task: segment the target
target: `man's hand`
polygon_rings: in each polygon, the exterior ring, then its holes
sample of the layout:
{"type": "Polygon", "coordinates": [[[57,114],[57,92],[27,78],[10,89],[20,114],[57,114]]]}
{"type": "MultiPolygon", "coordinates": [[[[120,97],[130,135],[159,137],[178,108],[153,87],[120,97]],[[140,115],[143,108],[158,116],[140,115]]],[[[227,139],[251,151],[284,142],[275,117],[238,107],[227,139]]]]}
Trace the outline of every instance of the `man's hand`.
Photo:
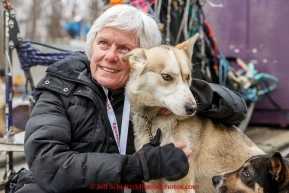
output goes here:
{"type": "Polygon", "coordinates": [[[178,180],[186,176],[189,170],[189,165],[188,158],[192,153],[192,151],[186,148],[186,142],[178,142],[167,144],[163,146],[159,146],[161,137],[161,131],[159,128],[153,140],[143,146],[143,148],[138,151],[133,155],[128,157],[127,162],[124,167],[122,173],[122,178],[123,182],[130,183],[134,183],[135,181],[139,181],[143,180],[147,182],[153,179],[165,178],[170,181],[178,180]]]}
{"type": "Polygon", "coordinates": [[[185,149],[186,147],[186,143],[182,141],[177,141],[179,142],[175,142],[174,145],[176,148],[182,149],[186,156],[189,157],[191,154],[192,156],[192,151],[189,149],[185,149]]]}

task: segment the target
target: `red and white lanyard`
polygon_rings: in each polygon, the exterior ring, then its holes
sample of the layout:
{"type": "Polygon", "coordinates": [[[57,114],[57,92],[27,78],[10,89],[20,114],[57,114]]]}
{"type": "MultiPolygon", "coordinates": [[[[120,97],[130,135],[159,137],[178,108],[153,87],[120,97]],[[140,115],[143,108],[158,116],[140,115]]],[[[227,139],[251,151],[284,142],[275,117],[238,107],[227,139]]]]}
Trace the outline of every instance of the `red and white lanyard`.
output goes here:
{"type": "Polygon", "coordinates": [[[114,136],[116,142],[119,150],[120,154],[124,154],[126,153],[126,149],[128,133],[129,122],[130,110],[130,103],[127,96],[125,95],[124,103],[122,120],[121,131],[121,136],[119,136],[119,131],[115,114],[113,110],[112,106],[108,97],[108,89],[104,87],[103,88],[103,89],[106,95],[106,102],[107,112],[110,123],[114,136]]]}

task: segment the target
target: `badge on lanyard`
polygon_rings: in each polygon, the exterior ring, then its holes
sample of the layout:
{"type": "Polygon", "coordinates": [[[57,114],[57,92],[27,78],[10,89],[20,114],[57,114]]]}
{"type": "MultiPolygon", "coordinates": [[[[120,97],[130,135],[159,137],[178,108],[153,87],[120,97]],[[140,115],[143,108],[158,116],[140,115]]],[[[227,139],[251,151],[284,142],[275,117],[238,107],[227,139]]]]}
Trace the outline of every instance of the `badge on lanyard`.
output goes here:
{"type": "Polygon", "coordinates": [[[124,154],[126,153],[126,149],[128,133],[129,122],[130,110],[130,103],[127,96],[125,95],[123,111],[122,120],[121,131],[121,135],[119,135],[119,131],[117,123],[117,120],[114,112],[112,106],[108,97],[108,89],[104,87],[103,88],[103,89],[106,95],[106,102],[107,112],[110,123],[114,136],[115,140],[119,150],[120,154],[124,154]]]}

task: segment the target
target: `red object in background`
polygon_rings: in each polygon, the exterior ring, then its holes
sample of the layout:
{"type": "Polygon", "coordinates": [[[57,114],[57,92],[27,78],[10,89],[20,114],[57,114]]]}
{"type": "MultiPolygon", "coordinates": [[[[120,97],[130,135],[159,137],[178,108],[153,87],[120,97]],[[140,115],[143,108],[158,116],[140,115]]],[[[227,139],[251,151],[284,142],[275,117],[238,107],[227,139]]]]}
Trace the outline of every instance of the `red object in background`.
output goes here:
{"type": "Polygon", "coordinates": [[[10,0],[2,0],[3,4],[5,10],[10,10],[11,8],[10,0]]]}
{"type": "Polygon", "coordinates": [[[150,1],[149,3],[145,0],[131,0],[130,2],[133,6],[142,9],[140,10],[146,13],[148,13],[150,10],[149,6],[153,6],[153,5],[155,1],[155,0],[150,1]]]}

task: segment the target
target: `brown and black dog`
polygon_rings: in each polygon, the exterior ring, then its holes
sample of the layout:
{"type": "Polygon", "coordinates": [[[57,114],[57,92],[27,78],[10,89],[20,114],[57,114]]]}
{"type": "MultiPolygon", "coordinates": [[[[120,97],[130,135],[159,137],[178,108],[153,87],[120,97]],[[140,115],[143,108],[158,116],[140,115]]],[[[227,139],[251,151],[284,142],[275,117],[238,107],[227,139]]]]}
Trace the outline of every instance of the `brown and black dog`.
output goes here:
{"type": "Polygon", "coordinates": [[[289,154],[284,157],[278,152],[274,152],[276,153],[256,156],[252,157],[244,163],[242,167],[237,170],[219,175],[212,178],[213,184],[215,188],[218,193],[289,193],[289,154]]]}

